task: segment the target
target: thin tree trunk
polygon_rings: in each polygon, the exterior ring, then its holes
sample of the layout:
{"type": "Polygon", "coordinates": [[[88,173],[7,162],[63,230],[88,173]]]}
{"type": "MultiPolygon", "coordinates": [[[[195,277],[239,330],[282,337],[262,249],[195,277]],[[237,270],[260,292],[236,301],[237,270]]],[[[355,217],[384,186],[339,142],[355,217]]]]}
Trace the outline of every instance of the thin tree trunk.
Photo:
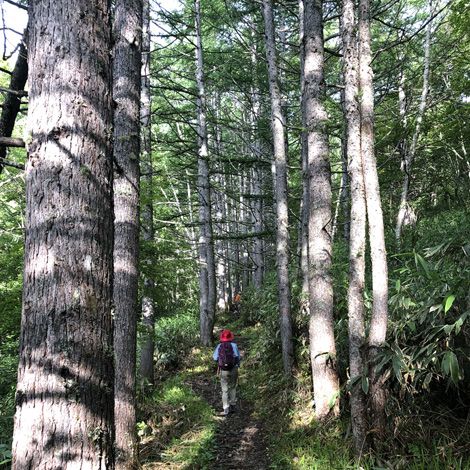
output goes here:
{"type": "Polygon", "coordinates": [[[29,98],[27,162],[26,167],[26,229],[25,234],[22,318],[12,465],[13,470],[38,469],[114,469],[114,364],[112,325],[113,261],[113,168],[112,131],[113,123],[112,100],[111,27],[109,2],[100,0],[77,0],[57,2],[33,1],[30,5],[30,27],[28,40],[29,98]]]}
{"type": "Polygon", "coordinates": [[[354,0],[343,0],[342,9],[342,27],[344,95],[344,104],[343,108],[346,124],[346,146],[351,188],[351,207],[349,249],[349,277],[348,300],[349,335],[349,356],[350,380],[356,382],[351,385],[351,396],[350,401],[354,451],[357,456],[361,456],[369,450],[366,397],[363,390],[362,381],[364,370],[365,330],[364,305],[366,229],[366,209],[364,180],[362,164],[360,138],[360,111],[358,99],[358,64],[356,31],[357,25],[355,4],[354,0]]]}
{"type": "Polygon", "coordinates": [[[288,197],[287,172],[287,165],[285,149],[284,130],[276,55],[273,13],[271,0],[263,0],[262,10],[265,26],[265,33],[266,55],[268,66],[268,74],[271,102],[271,120],[273,133],[275,177],[274,184],[276,207],[276,251],[279,301],[280,326],[284,372],[285,376],[291,376],[292,372],[294,352],[292,338],[291,313],[291,294],[288,269],[289,255],[288,197]]]}
{"type": "Polygon", "coordinates": [[[341,191],[341,197],[343,213],[343,232],[344,240],[345,244],[349,245],[350,237],[350,208],[349,204],[350,196],[350,192],[349,187],[350,185],[347,160],[347,150],[345,147],[347,141],[344,138],[342,145],[342,153],[343,157],[342,168],[341,191]]]}
{"type": "Polygon", "coordinates": [[[300,20],[299,29],[300,57],[300,78],[301,100],[302,125],[301,142],[302,146],[301,155],[302,181],[302,190],[300,242],[301,247],[300,252],[300,261],[301,281],[302,285],[301,292],[301,304],[302,312],[309,315],[309,278],[308,274],[309,264],[309,251],[308,247],[309,231],[309,181],[308,158],[308,140],[307,125],[304,95],[305,91],[305,73],[304,69],[305,57],[305,9],[304,0],[299,0],[299,16],[300,20]]]}
{"type": "MultiPolygon", "coordinates": [[[[253,242],[253,255],[254,269],[252,279],[255,291],[260,291],[263,282],[264,272],[263,243],[261,234],[264,226],[263,217],[262,185],[263,181],[263,170],[260,164],[254,164],[252,171],[252,207],[253,231],[256,235],[253,242]]],[[[261,160],[261,153],[258,129],[260,116],[260,94],[257,83],[254,83],[251,88],[251,96],[250,123],[251,129],[250,140],[252,141],[251,152],[253,159],[261,160]]],[[[251,37],[252,41],[251,60],[252,69],[256,71],[257,61],[257,54],[255,37],[256,33],[255,29],[251,23],[251,37]]]]}
{"type": "Polygon", "coordinates": [[[417,143],[420,131],[422,121],[426,107],[426,101],[429,88],[430,62],[431,37],[432,25],[432,10],[430,2],[429,7],[429,14],[430,18],[426,28],[425,50],[423,84],[415,130],[410,147],[408,152],[405,145],[404,152],[404,158],[402,161],[403,181],[399,209],[395,231],[395,240],[398,254],[401,250],[401,240],[402,230],[405,218],[409,210],[408,196],[416,150],[417,143]]]}
{"type": "Polygon", "coordinates": [[[383,442],[385,427],[385,411],[386,391],[382,375],[376,373],[377,360],[375,358],[386,338],[388,315],[388,271],[385,244],[384,227],[376,162],[374,152],[374,132],[373,128],[374,114],[373,74],[371,64],[372,57],[370,46],[370,0],[360,0],[358,15],[359,86],[362,93],[361,102],[361,147],[369,232],[369,236],[371,251],[372,271],[373,304],[369,334],[369,384],[371,403],[371,424],[374,430],[373,438],[374,446],[379,447],[383,442]]]}
{"type": "MultiPolygon", "coordinates": [[[[238,238],[235,238],[232,243],[233,243],[232,259],[233,261],[233,268],[231,272],[233,274],[232,291],[234,297],[241,292],[240,273],[240,242],[238,238]]],[[[240,217],[239,204],[239,200],[235,197],[231,206],[231,229],[232,233],[238,235],[240,231],[239,226],[240,217]]],[[[236,190],[235,186],[234,181],[236,181],[236,176],[234,177],[230,177],[230,191],[234,194],[236,194],[236,190]]]]}
{"type": "Polygon", "coordinates": [[[199,218],[200,274],[200,335],[202,343],[207,346],[213,344],[213,329],[215,321],[216,293],[216,281],[214,248],[211,209],[210,180],[206,117],[206,101],[204,87],[203,59],[201,31],[200,0],[195,0],[196,46],[196,79],[198,91],[197,106],[198,136],[198,168],[199,218]]]}
{"type": "MultiPolygon", "coordinates": [[[[151,201],[153,197],[153,189],[151,143],[151,102],[150,79],[150,0],[143,0],[142,37],[141,97],[141,161],[145,175],[143,179],[147,193],[147,199],[151,201]]],[[[141,303],[142,307],[142,321],[143,333],[140,357],[140,377],[142,389],[145,393],[154,383],[154,356],[155,346],[153,337],[155,325],[155,304],[153,296],[155,283],[151,277],[145,276],[143,284],[141,303]]],[[[144,205],[142,209],[142,237],[145,243],[153,243],[154,235],[153,205],[149,203],[144,205]]],[[[153,260],[147,259],[146,264],[151,265],[153,260]]]]}
{"type": "MultiPolygon", "coordinates": [[[[247,235],[248,231],[248,227],[250,224],[248,220],[249,214],[247,208],[247,201],[244,195],[246,193],[248,193],[248,187],[247,178],[244,171],[242,171],[239,177],[239,184],[241,189],[240,202],[240,218],[242,222],[241,229],[242,235],[247,235]]],[[[242,290],[246,290],[249,287],[250,277],[249,260],[250,256],[249,249],[249,245],[247,242],[246,237],[243,242],[244,247],[242,255],[242,266],[243,270],[242,277],[242,290]]]]}
{"type": "Polygon", "coordinates": [[[113,295],[114,305],[115,396],[116,470],[131,470],[137,468],[137,445],[135,401],[136,397],[136,363],[139,255],[139,218],[140,176],[139,167],[140,145],[140,106],[141,72],[142,0],[115,0],[113,37],[114,41],[113,97],[115,105],[114,124],[114,159],[116,166],[114,176],[114,291],[113,295]]]}
{"type": "Polygon", "coordinates": [[[310,348],[316,417],[322,419],[329,415],[339,416],[339,383],[336,364],[336,352],[334,335],[333,312],[332,253],[331,226],[332,210],[331,175],[328,139],[326,128],[328,118],[324,101],[325,97],[322,5],[321,0],[305,0],[304,5],[305,30],[304,35],[305,62],[304,66],[305,84],[303,97],[308,138],[309,202],[309,258],[310,348]]]}

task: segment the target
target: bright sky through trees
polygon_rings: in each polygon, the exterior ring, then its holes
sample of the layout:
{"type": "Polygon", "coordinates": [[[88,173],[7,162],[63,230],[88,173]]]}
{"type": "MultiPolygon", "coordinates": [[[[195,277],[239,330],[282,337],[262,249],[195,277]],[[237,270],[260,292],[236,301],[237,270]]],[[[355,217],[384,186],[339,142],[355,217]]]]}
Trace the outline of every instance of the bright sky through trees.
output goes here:
{"type": "MultiPolygon", "coordinates": [[[[27,11],[17,7],[3,0],[0,0],[1,12],[1,23],[2,33],[0,39],[2,58],[8,58],[14,51],[20,40],[26,26],[27,20],[27,11]]],[[[160,0],[154,3],[155,10],[163,9],[172,11],[181,7],[181,2],[178,0],[160,0]]]]}
{"type": "Polygon", "coordinates": [[[13,52],[20,41],[21,38],[27,23],[27,11],[17,7],[2,0],[0,0],[1,12],[1,24],[2,32],[0,40],[1,44],[1,50],[2,58],[8,58],[13,52]]]}

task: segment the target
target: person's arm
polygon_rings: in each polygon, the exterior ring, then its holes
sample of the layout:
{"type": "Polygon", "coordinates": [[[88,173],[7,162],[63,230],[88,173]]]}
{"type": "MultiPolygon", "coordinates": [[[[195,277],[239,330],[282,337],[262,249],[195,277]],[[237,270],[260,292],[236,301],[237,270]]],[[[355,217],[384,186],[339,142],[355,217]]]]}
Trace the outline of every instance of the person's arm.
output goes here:
{"type": "Polygon", "coordinates": [[[234,354],[236,362],[236,367],[239,367],[240,365],[241,358],[240,355],[238,348],[238,346],[234,343],[232,343],[233,351],[234,349],[234,354]]]}
{"type": "Polygon", "coordinates": [[[213,354],[213,358],[215,362],[216,361],[218,360],[219,352],[220,343],[216,348],[213,354]]]}

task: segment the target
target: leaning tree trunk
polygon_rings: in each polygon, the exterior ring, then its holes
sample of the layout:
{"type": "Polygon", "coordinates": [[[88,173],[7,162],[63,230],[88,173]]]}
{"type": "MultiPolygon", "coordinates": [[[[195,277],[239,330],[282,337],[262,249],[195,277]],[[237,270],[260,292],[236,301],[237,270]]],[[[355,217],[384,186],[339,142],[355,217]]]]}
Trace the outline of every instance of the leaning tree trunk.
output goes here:
{"type": "Polygon", "coordinates": [[[373,439],[374,447],[380,447],[383,442],[385,427],[385,405],[386,397],[384,380],[381,374],[376,373],[377,362],[376,357],[386,337],[388,314],[388,272],[386,255],[383,218],[379,187],[378,175],[374,151],[374,99],[371,62],[372,58],[370,46],[370,0],[359,0],[358,23],[359,79],[359,86],[362,93],[361,102],[361,145],[370,243],[372,266],[373,305],[369,333],[369,379],[371,419],[371,424],[374,430],[373,439]]]}
{"type": "Polygon", "coordinates": [[[305,56],[304,67],[305,83],[303,99],[304,103],[308,145],[309,199],[309,293],[310,318],[309,335],[316,417],[322,419],[330,415],[339,416],[339,383],[336,362],[336,352],[334,335],[333,306],[332,253],[331,226],[332,208],[331,174],[328,139],[326,126],[328,119],[325,106],[324,57],[322,7],[322,0],[304,0],[304,42],[305,56]]]}
{"type": "Polygon", "coordinates": [[[12,469],[114,469],[113,363],[114,359],[112,332],[113,226],[112,102],[111,29],[109,2],[101,0],[77,0],[57,2],[31,1],[28,45],[29,101],[26,177],[26,226],[24,250],[23,302],[12,469]]]}
{"type": "Polygon", "coordinates": [[[280,326],[284,372],[287,377],[292,375],[293,360],[294,352],[292,338],[291,313],[291,293],[288,268],[289,256],[288,196],[287,173],[287,164],[284,137],[284,128],[281,101],[281,95],[279,86],[274,31],[274,24],[271,0],[263,0],[262,9],[265,27],[266,56],[268,65],[268,74],[271,102],[271,121],[273,133],[275,173],[274,178],[274,186],[276,206],[276,250],[279,302],[280,326]]]}
{"type": "Polygon", "coordinates": [[[216,292],[216,285],[215,262],[213,232],[212,225],[210,183],[209,159],[206,117],[206,100],[204,88],[203,62],[201,33],[200,0],[195,0],[196,46],[196,79],[198,91],[197,103],[198,141],[198,170],[199,218],[200,276],[199,280],[200,292],[200,338],[202,343],[207,346],[211,345],[213,341],[213,329],[215,322],[216,292]]]}
{"type": "Polygon", "coordinates": [[[356,455],[360,456],[368,452],[370,446],[368,434],[366,397],[363,390],[362,379],[364,371],[365,330],[364,307],[365,260],[366,232],[366,210],[365,193],[360,140],[360,110],[359,105],[357,39],[356,34],[356,12],[354,0],[343,0],[341,25],[342,32],[344,94],[344,103],[343,107],[346,124],[345,134],[346,140],[346,151],[350,176],[351,209],[349,243],[349,277],[348,300],[349,334],[349,360],[351,387],[350,403],[354,450],[356,455]]]}
{"type": "Polygon", "coordinates": [[[114,42],[113,97],[115,106],[114,123],[114,161],[116,166],[114,174],[114,228],[115,232],[114,249],[114,308],[115,391],[116,470],[129,470],[137,468],[137,445],[135,401],[136,397],[136,361],[139,259],[139,196],[140,116],[142,12],[142,0],[115,0],[113,40],[114,42]]]}

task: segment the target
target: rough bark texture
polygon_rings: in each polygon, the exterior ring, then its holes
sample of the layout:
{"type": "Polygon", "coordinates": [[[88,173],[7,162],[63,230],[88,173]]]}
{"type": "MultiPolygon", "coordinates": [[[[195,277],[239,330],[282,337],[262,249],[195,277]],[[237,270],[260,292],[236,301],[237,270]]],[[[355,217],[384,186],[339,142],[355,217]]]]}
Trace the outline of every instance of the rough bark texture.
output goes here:
{"type": "MultiPolygon", "coordinates": [[[[141,163],[144,175],[142,179],[147,193],[147,200],[152,201],[153,187],[151,149],[151,105],[150,82],[150,5],[148,0],[143,0],[142,33],[142,57],[141,80],[141,163]]],[[[142,320],[143,334],[140,361],[140,375],[141,385],[144,392],[151,388],[154,382],[154,353],[155,347],[153,336],[155,321],[155,305],[153,297],[153,291],[155,287],[155,283],[152,278],[145,276],[143,285],[141,302],[142,306],[142,320]]],[[[154,240],[153,213],[152,204],[145,204],[142,209],[142,237],[145,242],[150,243],[154,240]]],[[[151,260],[147,259],[146,263],[151,265],[151,260]]]]}
{"type": "Polygon", "coordinates": [[[114,469],[113,392],[113,350],[111,310],[113,269],[112,146],[111,32],[109,2],[100,0],[77,0],[73,2],[32,1],[31,5],[28,56],[30,95],[28,123],[28,160],[26,166],[26,219],[23,304],[12,468],[16,470],[35,469],[114,469]]]}
{"type": "Polygon", "coordinates": [[[326,131],[327,116],[324,100],[325,96],[322,2],[318,0],[304,0],[304,38],[305,60],[304,66],[305,84],[303,97],[308,138],[309,208],[309,263],[310,349],[316,416],[319,420],[331,414],[339,415],[339,384],[336,365],[336,355],[333,319],[333,289],[331,268],[332,260],[331,219],[332,215],[331,208],[332,197],[331,190],[328,137],[326,131]]]}
{"type": "Polygon", "coordinates": [[[196,79],[198,91],[197,106],[198,138],[198,173],[199,211],[199,235],[200,257],[200,276],[199,280],[200,292],[200,334],[201,342],[207,346],[213,344],[213,331],[215,320],[216,294],[216,283],[214,245],[212,224],[209,161],[206,116],[206,101],[204,87],[203,60],[201,33],[200,0],[195,0],[196,46],[196,79]]]}
{"type": "Polygon", "coordinates": [[[361,101],[361,146],[370,242],[372,266],[373,304],[369,334],[369,358],[370,369],[369,382],[371,402],[371,426],[375,431],[373,436],[374,446],[379,447],[383,441],[385,426],[385,388],[382,376],[375,373],[377,363],[375,357],[386,337],[388,314],[388,272],[386,256],[383,218],[380,195],[378,176],[374,151],[374,132],[373,128],[374,114],[373,74],[371,64],[372,57],[370,47],[370,0],[360,0],[358,15],[359,85],[362,94],[361,101]]]}
{"type": "MultiPolygon", "coordinates": [[[[364,370],[365,330],[364,305],[365,263],[366,231],[366,206],[360,140],[360,112],[358,98],[358,66],[355,5],[353,0],[343,0],[342,11],[343,76],[344,80],[344,109],[346,125],[347,154],[348,166],[350,177],[351,207],[349,249],[349,278],[348,301],[349,333],[349,358],[350,376],[352,380],[363,376],[364,370]]],[[[354,451],[358,457],[369,450],[366,401],[362,386],[362,380],[360,379],[351,386],[351,396],[350,401],[354,451]]]]}
{"type": "Polygon", "coordinates": [[[271,122],[273,134],[274,154],[274,186],[276,206],[276,253],[279,301],[280,325],[284,373],[287,377],[292,375],[293,358],[294,354],[292,339],[291,312],[291,294],[288,269],[289,253],[288,196],[287,173],[287,166],[284,136],[284,128],[277,66],[272,5],[272,0],[263,0],[262,10],[265,26],[265,37],[266,55],[268,66],[268,74],[271,102],[271,122]]]}
{"type": "MultiPolygon", "coordinates": [[[[2,112],[0,118],[0,136],[5,137],[11,137],[17,116],[20,108],[21,100],[21,94],[9,92],[6,95],[2,108],[2,112]]],[[[17,59],[11,77],[9,89],[15,92],[23,91],[26,83],[28,73],[27,50],[25,43],[22,41],[19,46],[17,59]]],[[[2,171],[3,167],[2,163],[6,156],[6,146],[0,146],[0,174],[2,171]]]]}
{"type": "Polygon", "coordinates": [[[114,42],[113,95],[115,108],[114,121],[114,161],[116,165],[114,175],[114,228],[115,232],[114,249],[114,344],[116,361],[115,366],[115,427],[116,449],[116,469],[127,470],[137,468],[137,446],[135,401],[136,393],[136,345],[138,298],[139,246],[139,192],[140,116],[142,9],[142,0],[116,0],[114,14],[114,42]]]}

